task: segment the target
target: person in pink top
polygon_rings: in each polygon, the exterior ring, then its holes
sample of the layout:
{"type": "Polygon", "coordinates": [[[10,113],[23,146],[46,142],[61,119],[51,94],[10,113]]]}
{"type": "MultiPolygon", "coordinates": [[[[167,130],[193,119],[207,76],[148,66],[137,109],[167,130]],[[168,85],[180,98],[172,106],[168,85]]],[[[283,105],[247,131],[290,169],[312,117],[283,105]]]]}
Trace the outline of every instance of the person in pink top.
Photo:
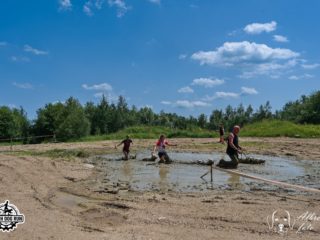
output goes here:
{"type": "Polygon", "coordinates": [[[160,159],[159,163],[170,163],[171,161],[166,151],[166,146],[178,146],[175,144],[171,144],[166,140],[164,135],[161,135],[155,145],[153,151],[153,155],[155,155],[155,151],[157,150],[158,151],[158,155],[160,159]]]}

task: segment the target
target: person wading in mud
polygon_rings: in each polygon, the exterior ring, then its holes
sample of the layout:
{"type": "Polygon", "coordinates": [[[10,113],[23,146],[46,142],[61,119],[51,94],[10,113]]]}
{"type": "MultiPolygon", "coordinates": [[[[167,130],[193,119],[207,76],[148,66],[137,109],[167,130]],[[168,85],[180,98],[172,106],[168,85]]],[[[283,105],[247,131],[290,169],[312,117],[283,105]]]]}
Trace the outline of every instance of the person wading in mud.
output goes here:
{"type": "Polygon", "coordinates": [[[123,148],[124,160],[128,160],[129,159],[129,155],[131,143],[132,145],[133,143],[132,139],[131,141],[129,134],[128,136],[127,134],[126,139],[125,138],[122,142],[115,146],[116,149],[118,145],[119,146],[123,144],[123,148]]]}
{"type": "Polygon", "coordinates": [[[219,133],[220,137],[219,143],[225,144],[224,139],[224,126],[221,122],[219,129],[219,133]]]}
{"type": "Polygon", "coordinates": [[[159,163],[171,163],[172,161],[169,157],[165,149],[166,149],[166,146],[178,146],[175,144],[171,144],[167,141],[166,140],[164,135],[161,135],[155,145],[153,151],[152,155],[154,156],[155,155],[155,151],[158,150],[158,155],[160,159],[159,163]]]}
{"type": "Polygon", "coordinates": [[[226,161],[223,159],[221,159],[217,166],[223,168],[237,168],[239,161],[238,153],[242,153],[243,149],[241,148],[239,144],[239,140],[238,135],[240,131],[240,127],[236,125],[233,128],[233,130],[229,135],[227,142],[228,145],[227,146],[226,152],[230,158],[232,160],[230,161],[226,161]]]}

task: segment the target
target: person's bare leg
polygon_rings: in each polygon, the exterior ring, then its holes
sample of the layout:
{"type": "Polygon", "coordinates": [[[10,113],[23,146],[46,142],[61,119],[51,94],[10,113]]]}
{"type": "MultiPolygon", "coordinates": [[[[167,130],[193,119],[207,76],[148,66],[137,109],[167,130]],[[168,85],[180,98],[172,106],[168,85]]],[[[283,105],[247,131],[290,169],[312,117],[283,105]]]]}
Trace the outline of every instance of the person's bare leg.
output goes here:
{"type": "Polygon", "coordinates": [[[128,152],[124,151],[123,150],[124,155],[124,159],[127,160],[129,159],[129,156],[128,152]]]}
{"type": "Polygon", "coordinates": [[[160,163],[164,163],[165,161],[165,155],[162,155],[160,158],[159,164],[160,163]]]}

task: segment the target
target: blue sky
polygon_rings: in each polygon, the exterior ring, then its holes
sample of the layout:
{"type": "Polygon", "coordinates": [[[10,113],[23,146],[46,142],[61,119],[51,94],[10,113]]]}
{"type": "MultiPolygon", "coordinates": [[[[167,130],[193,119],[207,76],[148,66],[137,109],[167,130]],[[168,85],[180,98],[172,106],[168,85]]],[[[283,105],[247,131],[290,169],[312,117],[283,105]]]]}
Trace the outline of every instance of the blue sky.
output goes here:
{"type": "Polygon", "coordinates": [[[70,96],[77,97],[83,103],[90,101],[98,102],[102,94],[107,95],[110,101],[115,101],[119,95],[123,95],[130,104],[138,107],[149,106],[156,112],[161,110],[186,115],[210,114],[214,108],[221,109],[229,104],[235,107],[241,103],[246,106],[250,104],[255,108],[269,100],[274,110],[279,109],[288,101],[297,99],[303,94],[309,94],[320,88],[319,78],[320,72],[320,16],[318,12],[320,8],[320,1],[280,0],[140,0],[2,0],[0,10],[0,105],[23,106],[31,119],[35,117],[37,109],[51,102],[63,101],[70,96]]]}

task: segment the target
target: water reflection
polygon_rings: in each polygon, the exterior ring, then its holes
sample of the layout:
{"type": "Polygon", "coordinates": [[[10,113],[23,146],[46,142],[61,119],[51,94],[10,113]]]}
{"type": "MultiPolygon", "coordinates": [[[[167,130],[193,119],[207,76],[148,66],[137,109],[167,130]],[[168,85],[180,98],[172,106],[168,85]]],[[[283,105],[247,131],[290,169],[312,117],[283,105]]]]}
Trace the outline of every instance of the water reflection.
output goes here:
{"type": "Polygon", "coordinates": [[[120,168],[120,170],[121,174],[127,178],[127,181],[132,181],[133,173],[133,168],[130,161],[124,161],[120,168]]]}
{"type": "Polygon", "coordinates": [[[228,183],[230,187],[239,189],[240,190],[245,190],[246,188],[244,184],[240,182],[240,177],[239,175],[231,174],[230,175],[227,181],[227,183],[228,183]]]}
{"type": "Polygon", "coordinates": [[[159,183],[159,187],[161,191],[167,191],[169,188],[168,176],[169,172],[169,167],[162,164],[160,165],[159,166],[159,178],[160,176],[159,183]]]}

